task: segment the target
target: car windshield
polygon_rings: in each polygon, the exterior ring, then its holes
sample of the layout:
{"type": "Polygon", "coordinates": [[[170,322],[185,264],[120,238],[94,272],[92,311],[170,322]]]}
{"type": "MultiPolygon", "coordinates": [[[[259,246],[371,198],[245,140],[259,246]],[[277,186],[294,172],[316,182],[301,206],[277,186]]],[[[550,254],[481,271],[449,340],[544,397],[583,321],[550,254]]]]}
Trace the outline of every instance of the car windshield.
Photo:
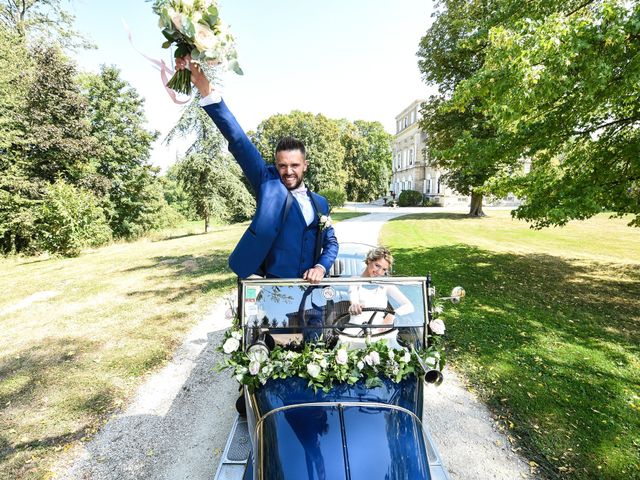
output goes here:
{"type": "Polygon", "coordinates": [[[351,277],[328,279],[317,285],[295,280],[245,280],[242,284],[242,296],[241,315],[249,341],[256,336],[258,330],[268,330],[278,343],[285,344],[322,337],[326,339],[338,335],[353,338],[370,336],[375,338],[394,331],[423,329],[426,315],[425,294],[425,279],[380,277],[375,278],[351,277]]]}

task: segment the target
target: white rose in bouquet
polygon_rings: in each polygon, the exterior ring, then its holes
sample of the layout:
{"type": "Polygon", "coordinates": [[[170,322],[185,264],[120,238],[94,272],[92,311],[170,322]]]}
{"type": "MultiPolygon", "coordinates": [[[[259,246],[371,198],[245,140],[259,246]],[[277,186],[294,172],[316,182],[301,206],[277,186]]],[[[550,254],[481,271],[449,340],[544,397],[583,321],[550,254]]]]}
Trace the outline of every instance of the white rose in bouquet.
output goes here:
{"type": "Polygon", "coordinates": [[[213,51],[217,45],[219,41],[215,34],[208,26],[199,23],[195,25],[195,30],[194,43],[200,52],[204,52],[213,51]]]}

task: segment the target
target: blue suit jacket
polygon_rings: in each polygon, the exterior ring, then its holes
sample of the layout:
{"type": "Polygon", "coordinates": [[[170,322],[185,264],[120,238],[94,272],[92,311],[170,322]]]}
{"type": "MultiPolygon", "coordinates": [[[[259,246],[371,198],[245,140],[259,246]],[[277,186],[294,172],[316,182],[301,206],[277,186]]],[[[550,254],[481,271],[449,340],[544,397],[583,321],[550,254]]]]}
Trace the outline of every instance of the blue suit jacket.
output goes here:
{"type": "MultiPolygon", "coordinates": [[[[322,248],[319,258],[315,259],[316,239],[318,232],[318,218],[307,226],[297,201],[293,201],[285,219],[284,214],[288,191],[282,183],[275,167],[271,165],[267,166],[256,148],[246,135],[223,101],[203,107],[207,112],[228,142],[230,151],[239,164],[256,194],[257,204],[256,212],[249,227],[245,232],[229,258],[229,266],[241,279],[255,273],[261,273],[271,277],[290,278],[300,278],[305,271],[319,262],[328,272],[338,253],[338,243],[332,226],[320,231],[322,248]]],[[[318,215],[328,215],[329,205],[325,198],[314,193],[310,193],[319,209],[318,215]]]]}

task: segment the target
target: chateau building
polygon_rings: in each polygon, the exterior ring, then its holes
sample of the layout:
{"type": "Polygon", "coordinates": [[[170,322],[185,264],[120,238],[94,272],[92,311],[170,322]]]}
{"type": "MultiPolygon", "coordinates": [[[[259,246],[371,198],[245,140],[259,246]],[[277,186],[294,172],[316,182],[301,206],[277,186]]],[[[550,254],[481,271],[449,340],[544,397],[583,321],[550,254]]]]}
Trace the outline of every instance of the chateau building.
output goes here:
{"type": "Polygon", "coordinates": [[[414,190],[422,193],[424,197],[443,206],[455,204],[469,204],[469,196],[459,195],[445,185],[441,178],[444,172],[429,165],[426,147],[426,134],[420,131],[418,124],[420,117],[420,106],[423,100],[416,100],[396,116],[396,130],[393,148],[392,178],[390,186],[390,191],[395,193],[397,199],[400,193],[405,190],[414,190]]]}

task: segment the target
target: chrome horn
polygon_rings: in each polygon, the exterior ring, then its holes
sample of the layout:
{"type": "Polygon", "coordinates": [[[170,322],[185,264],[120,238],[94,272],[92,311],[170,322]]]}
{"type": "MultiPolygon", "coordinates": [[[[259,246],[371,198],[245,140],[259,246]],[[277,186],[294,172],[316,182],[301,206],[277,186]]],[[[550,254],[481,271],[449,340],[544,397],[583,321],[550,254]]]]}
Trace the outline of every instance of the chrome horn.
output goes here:
{"type": "Polygon", "coordinates": [[[443,381],[444,377],[440,370],[435,369],[428,367],[422,358],[418,354],[412,346],[411,348],[412,354],[415,355],[422,369],[425,373],[425,382],[433,384],[438,387],[443,381]]]}
{"type": "Polygon", "coordinates": [[[443,381],[444,377],[440,370],[432,369],[425,372],[425,382],[434,384],[435,386],[439,386],[443,381]]]}

